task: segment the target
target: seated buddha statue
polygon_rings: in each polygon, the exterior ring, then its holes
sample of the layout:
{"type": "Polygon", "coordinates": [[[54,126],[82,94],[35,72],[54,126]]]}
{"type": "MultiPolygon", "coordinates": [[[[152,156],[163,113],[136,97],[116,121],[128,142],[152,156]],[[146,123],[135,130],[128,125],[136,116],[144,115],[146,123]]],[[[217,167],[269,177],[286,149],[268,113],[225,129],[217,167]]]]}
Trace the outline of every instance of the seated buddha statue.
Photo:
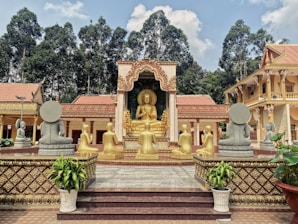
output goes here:
{"type": "Polygon", "coordinates": [[[78,152],[81,153],[91,154],[92,153],[98,153],[98,148],[88,146],[90,145],[88,144],[92,144],[93,139],[93,135],[90,133],[89,129],[89,125],[87,124],[83,124],[82,133],[80,135],[80,143],[78,148],[78,152]]]}
{"type": "Polygon", "coordinates": [[[16,123],[17,133],[14,145],[14,147],[20,148],[23,147],[30,147],[31,145],[31,139],[26,137],[25,134],[26,124],[23,120],[19,119],[17,119],[16,123]]]}
{"type": "Polygon", "coordinates": [[[196,150],[196,154],[198,155],[202,155],[204,157],[215,155],[214,154],[213,136],[211,132],[211,127],[212,126],[208,125],[206,127],[203,135],[201,135],[203,146],[203,148],[201,149],[196,150]]]}
{"type": "Polygon", "coordinates": [[[156,104],[157,98],[156,94],[152,90],[148,89],[144,89],[138,94],[137,99],[138,104],[136,112],[136,120],[130,120],[130,112],[126,111],[124,125],[127,130],[130,134],[133,130],[137,130],[137,132],[136,136],[138,136],[139,135],[141,131],[145,130],[145,123],[149,123],[152,131],[158,136],[163,135],[168,128],[166,112],[164,111],[162,120],[157,120],[157,112],[155,104],[156,104]]]}
{"type": "Polygon", "coordinates": [[[105,132],[104,133],[102,137],[103,141],[103,152],[100,152],[98,156],[98,159],[103,160],[113,160],[122,159],[124,158],[123,149],[122,145],[120,145],[116,134],[113,130],[113,125],[110,121],[107,125],[107,131],[105,132]]]}
{"type": "Polygon", "coordinates": [[[172,150],[171,154],[171,158],[174,159],[192,159],[192,136],[187,130],[187,126],[188,125],[184,124],[182,126],[182,133],[179,135],[178,144],[179,147],[172,150]]]}

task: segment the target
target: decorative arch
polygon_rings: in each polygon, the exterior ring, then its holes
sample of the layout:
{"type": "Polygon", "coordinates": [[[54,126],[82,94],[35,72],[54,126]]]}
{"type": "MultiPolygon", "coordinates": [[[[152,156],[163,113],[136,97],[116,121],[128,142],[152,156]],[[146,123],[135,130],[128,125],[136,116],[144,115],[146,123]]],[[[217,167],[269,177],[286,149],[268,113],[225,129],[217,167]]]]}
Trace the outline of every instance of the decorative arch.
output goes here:
{"type": "Polygon", "coordinates": [[[144,60],[134,62],[131,67],[131,69],[126,77],[126,85],[122,85],[120,86],[125,88],[124,91],[130,91],[132,90],[134,86],[134,82],[138,80],[139,78],[139,74],[146,71],[153,73],[156,80],[160,81],[160,86],[161,90],[166,91],[170,91],[170,85],[168,85],[168,78],[166,74],[163,70],[158,62],[156,61],[144,59],[144,60]]]}

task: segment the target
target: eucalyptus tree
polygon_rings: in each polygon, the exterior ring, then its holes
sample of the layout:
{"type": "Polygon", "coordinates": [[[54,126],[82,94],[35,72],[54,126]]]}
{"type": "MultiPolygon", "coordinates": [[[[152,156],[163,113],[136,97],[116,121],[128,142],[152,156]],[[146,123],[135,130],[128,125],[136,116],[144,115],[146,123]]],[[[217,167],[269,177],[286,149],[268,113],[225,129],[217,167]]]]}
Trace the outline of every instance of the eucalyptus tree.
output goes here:
{"type": "MultiPolygon", "coordinates": [[[[133,59],[135,60],[145,56],[149,58],[154,60],[171,61],[177,61],[177,78],[184,75],[187,69],[191,67],[194,61],[192,56],[189,50],[189,46],[187,38],[183,31],[170,24],[170,21],[166,17],[163,11],[159,10],[151,15],[144,23],[142,29],[138,32],[134,31],[129,35],[128,40],[126,46],[128,47],[127,54],[129,59],[133,59]]],[[[183,88],[178,81],[177,89],[183,88]]],[[[181,89],[180,93],[188,90],[181,89]]]]}
{"type": "Polygon", "coordinates": [[[244,21],[240,19],[240,20],[236,21],[235,25],[231,27],[230,31],[225,38],[223,44],[222,55],[219,62],[219,66],[225,70],[229,75],[228,79],[228,83],[235,83],[236,79],[241,79],[247,75],[247,64],[248,56],[249,52],[248,51],[250,32],[250,27],[245,25],[244,21]]]}
{"type": "Polygon", "coordinates": [[[177,91],[178,94],[208,94],[211,93],[207,90],[206,90],[202,82],[208,73],[202,69],[203,68],[196,63],[198,62],[194,62],[191,67],[186,70],[183,75],[177,77],[177,84],[179,87],[177,91]]]}
{"type": "Polygon", "coordinates": [[[4,82],[8,81],[8,77],[10,64],[11,49],[9,47],[7,42],[7,38],[5,38],[4,36],[0,38],[0,82],[4,82]]]}
{"type": "Polygon", "coordinates": [[[71,24],[67,22],[63,27],[56,24],[55,26],[45,28],[45,34],[44,39],[36,48],[33,55],[25,61],[25,66],[27,75],[30,81],[40,81],[45,79],[44,87],[46,96],[48,98],[53,98],[59,95],[61,102],[70,102],[76,96],[77,88],[75,81],[77,75],[74,60],[74,56],[77,50],[76,43],[76,38],[73,32],[73,29],[71,24]]]}
{"type": "Polygon", "coordinates": [[[85,61],[83,77],[80,78],[87,80],[87,94],[93,93],[92,94],[106,93],[107,89],[105,73],[106,70],[104,62],[105,58],[108,58],[107,52],[108,44],[111,38],[112,34],[112,30],[103,17],[100,17],[95,25],[91,24],[81,28],[78,35],[81,41],[80,48],[84,53],[85,61]]]}
{"type": "Polygon", "coordinates": [[[141,33],[136,31],[132,31],[129,35],[126,43],[125,44],[126,54],[124,55],[124,59],[126,60],[130,60],[134,61],[139,59],[142,57],[144,48],[143,39],[143,37],[141,33]]]}
{"type": "Polygon", "coordinates": [[[117,89],[118,73],[117,61],[119,60],[123,60],[126,54],[125,41],[126,43],[125,38],[127,34],[127,31],[122,28],[118,27],[113,31],[112,36],[107,47],[107,56],[104,60],[105,64],[105,76],[107,81],[107,92],[110,93],[115,93],[117,89]]]}
{"type": "Polygon", "coordinates": [[[18,75],[21,79],[21,81],[25,81],[25,77],[23,77],[23,72],[22,68],[23,62],[26,57],[30,57],[35,46],[36,46],[36,42],[41,36],[41,28],[38,23],[36,15],[32,12],[27,9],[28,8],[23,8],[17,12],[17,14],[12,17],[10,22],[7,26],[7,33],[6,37],[8,42],[8,44],[12,51],[11,60],[11,73],[15,73],[14,75],[16,80],[18,75]]]}

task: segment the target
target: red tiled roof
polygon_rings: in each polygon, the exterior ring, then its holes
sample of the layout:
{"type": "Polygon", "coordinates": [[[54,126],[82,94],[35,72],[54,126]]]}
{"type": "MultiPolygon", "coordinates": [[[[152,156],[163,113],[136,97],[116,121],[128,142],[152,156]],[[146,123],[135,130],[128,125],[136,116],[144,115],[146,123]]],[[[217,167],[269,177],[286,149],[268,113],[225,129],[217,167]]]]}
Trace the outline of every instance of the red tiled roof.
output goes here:
{"type": "Polygon", "coordinates": [[[208,95],[177,95],[176,97],[177,101],[177,105],[216,105],[212,98],[208,95]]]}
{"type": "Polygon", "coordinates": [[[111,105],[103,104],[61,104],[63,112],[62,117],[73,117],[80,118],[78,117],[98,118],[115,117],[115,104],[109,104],[111,105]]]}
{"type": "Polygon", "coordinates": [[[267,51],[271,54],[271,58],[269,55],[265,53],[263,57],[263,62],[262,64],[263,66],[267,64],[267,61],[269,61],[269,66],[272,62],[272,64],[277,65],[285,65],[283,64],[292,65],[298,65],[298,45],[296,44],[267,44],[266,47],[267,51]],[[270,57],[270,58],[266,58],[269,57],[270,57]]]}
{"type": "Polygon", "coordinates": [[[106,104],[114,104],[116,99],[116,95],[80,95],[82,96],[78,96],[73,102],[73,104],[98,104],[102,105],[106,104]]]}
{"type": "Polygon", "coordinates": [[[31,102],[32,99],[34,94],[36,94],[36,93],[40,86],[39,84],[27,83],[0,83],[0,102],[19,102],[20,100],[16,98],[16,96],[20,96],[25,97],[24,103],[25,102],[31,102]]]}
{"type": "MultiPolygon", "coordinates": [[[[228,119],[228,105],[217,105],[212,99],[209,95],[177,95],[177,100],[178,118],[196,118],[200,117],[200,119],[228,119]]],[[[108,117],[115,117],[115,109],[116,105],[114,100],[116,100],[116,95],[99,95],[95,96],[79,96],[73,103],[69,104],[62,104],[63,112],[62,117],[99,117],[103,118],[108,117]]]]}

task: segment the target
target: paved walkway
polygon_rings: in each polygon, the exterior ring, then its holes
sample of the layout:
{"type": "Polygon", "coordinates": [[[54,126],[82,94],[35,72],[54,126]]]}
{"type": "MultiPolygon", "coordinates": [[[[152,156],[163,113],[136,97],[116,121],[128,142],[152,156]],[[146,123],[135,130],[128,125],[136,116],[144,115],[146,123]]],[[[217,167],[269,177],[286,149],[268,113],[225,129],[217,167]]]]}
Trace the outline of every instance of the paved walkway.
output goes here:
{"type": "MultiPolygon", "coordinates": [[[[186,224],[266,224],[289,224],[293,214],[287,210],[281,209],[274,211],[266,208],[251,210],[244,210],[237,208],[232,209],[232,221],[208,220],[123,220],[83,220],[73,221],[57,221],[56,216],[59,208],[56,206],[40,206],[38,207],[19,208],[15,207],[7,208],[4,210],[0,210],[0,224],[74,224],[78,223],[91,224],[97,223],[104,224],[186,224]]],[[[104,165],[97,165],[96,172],[96,181],[89,187],[94,188],[180,188],[196,188],[200,187],[199,183],[194,178],[194,166],[126,166],[104,165]]]]}

